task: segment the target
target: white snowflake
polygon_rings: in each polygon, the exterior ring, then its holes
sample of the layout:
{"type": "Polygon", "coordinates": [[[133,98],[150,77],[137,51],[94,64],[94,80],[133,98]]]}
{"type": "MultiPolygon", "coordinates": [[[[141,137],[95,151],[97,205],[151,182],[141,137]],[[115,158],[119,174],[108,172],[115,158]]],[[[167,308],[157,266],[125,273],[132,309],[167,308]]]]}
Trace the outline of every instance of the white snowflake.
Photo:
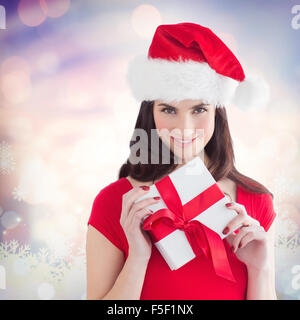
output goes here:
{"type": "Polygon", "coordinates": [[[2,263],[10,261],[17,259],[21,259],[26,262],[29,266],[37,272],[39,271],[39,268],[43,270],[44,276],[52,280],[61,281],[63,277],[69,266],[69,264],[62,259],[57,259],[57,257],[50,254],[47,248],[40,248],[37,254],[32,253],[29,245],[22,245],[16,240],[10,240],[12,241],[0,242],[0,259],[2,263]]]}
{"type": "Polygon", "coordinates": [[[292,236],[282,235],[284,234],[279,234],[276,238],[275,242],[275,246],[278,248],[284,248],[288,249],[295,250],[300,247],[300,232],[296,232],[292,236]]]}
{"type": "Polygon", "coordinates": [[[19,187],[15,187],[13,191],[12,190],[12,195],[15,200],[20,201],[24,201],[26,198],[27,193],[19,187]]]}
{"type": "Polygon", "coordinates": [[[3,140],[0,144],[0,173],[4,175],[9,174],[15,169],[15,161],[11,151],[11,147],[4,141],[3,140]]]}
{"type": "Polygon", "coordinates": [[[284,237],[290,237],[295,234],[298,230],[298,228],[297,224],[290,219],[289,218],[285,218],[283,219],[279,219],[278,226],[278,234],[284,237]]]}
{"type": "Polygon", "coordinates": [[[67,259],[59,257],[47,248],[43,247],[39,248],[37,252],[33,253],[30,246],[26,244],[22,246],[16,239],[4,242],[0,242],[0,257],[1,265],[5,268],[6,274],[6,290],[0,290],[0,299],[55,299],[79,299],[82,295],[85,288],[85,282],[84,278],[85,272],[84,247],[77,248],[76,254],[70,255],[67,259]],[[51,296],[40,294],[44,292],[43,288],[51,292],[51,296]]]}

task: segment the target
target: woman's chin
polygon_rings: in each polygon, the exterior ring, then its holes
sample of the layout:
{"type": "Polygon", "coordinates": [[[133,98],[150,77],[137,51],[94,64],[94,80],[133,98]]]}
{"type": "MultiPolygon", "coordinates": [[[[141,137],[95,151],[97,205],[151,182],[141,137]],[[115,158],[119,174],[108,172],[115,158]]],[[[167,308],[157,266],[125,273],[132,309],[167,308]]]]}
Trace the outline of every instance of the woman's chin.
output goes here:
{"type": "Polygon", "coordinates": [[[194,158],[195,158],[196,155],[182,156],[182,154],[173,153],[176,155],[178,165],[179,164],[183,164],[188,162],[194,158]]]}
{"type": "Polygon", "coordinates": [[[195,152],[195,150],[189,149],[183,149],[185,150],[175,148],[174,150],[173,148],[173,153],[175,154],[177,158],[182,159],[182,161],[187,162],[190,160],[191,160],[201,153],[200,149],[199,152],[195,152]]]}

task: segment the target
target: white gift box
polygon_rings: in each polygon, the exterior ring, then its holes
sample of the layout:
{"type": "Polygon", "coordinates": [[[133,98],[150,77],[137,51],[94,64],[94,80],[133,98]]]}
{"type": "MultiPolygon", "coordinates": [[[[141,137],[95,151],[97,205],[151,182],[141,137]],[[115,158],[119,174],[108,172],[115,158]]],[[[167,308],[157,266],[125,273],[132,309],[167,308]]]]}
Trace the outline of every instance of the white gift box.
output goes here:
{"type": "MultiPolygon", "coordinates": [[[[179,196],[183,206],[197,196],[216,183],[216,182],[204,164],[200,157],[196,157],[183,166],[173,171],[169,176],[179,196]]],[[[171,270],[175,270],[179,268],[196,257],[194,252],[183,230],[177,229],[155,243],[155,245],[169,266],[171,270]]],[[[237,214],[235,210],[229,209],[224,205],[230,201],[218,187],[224,196],[204,211],[199,214],[195,213],[195,217],[190,220],[197,220],[218,234],[223,239],[228,236],[223,234],[222,232],[226,226],[237,214]]],[[[154,183],[146,194],[135,201],[137,202],[150,197],[161,196],[154,183]]],[[[162,198],[158,203],[146,207],[153,211],[153,215],[158,210],[168,208],[162,198]]]]}

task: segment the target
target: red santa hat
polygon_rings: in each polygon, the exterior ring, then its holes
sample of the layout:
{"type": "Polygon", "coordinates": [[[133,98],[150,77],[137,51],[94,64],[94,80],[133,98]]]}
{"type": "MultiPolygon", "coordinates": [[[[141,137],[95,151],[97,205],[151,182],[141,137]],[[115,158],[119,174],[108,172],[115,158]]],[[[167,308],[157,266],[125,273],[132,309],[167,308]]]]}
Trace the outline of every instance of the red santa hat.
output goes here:
{"type": "Polygon", "coordinates": [[[226,106],[229,102],[243,108],[267,104],[269,97],[269,87],[261,76],[246,77],[243,69],[238,60],[228,47],[210,29],[197,24],[185,23],[162,25],[157,27],[147,55],[139,55],[129,62],[126,78],[133,95],[138,101],[149,100],[179,101],[186,99],[199,99],[216,106],[226,106]]]}

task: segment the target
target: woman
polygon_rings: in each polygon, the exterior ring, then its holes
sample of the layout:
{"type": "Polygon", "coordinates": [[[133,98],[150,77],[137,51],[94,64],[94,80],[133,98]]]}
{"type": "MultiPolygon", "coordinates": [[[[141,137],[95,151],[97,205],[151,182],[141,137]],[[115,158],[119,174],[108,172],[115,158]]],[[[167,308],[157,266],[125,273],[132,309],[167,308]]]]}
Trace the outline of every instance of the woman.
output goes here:
{"type": "Polygon", "coordinates": [[[118,179],[101,190],[95,199],[88,224],[87,243],[87,299],[276,299],[274,273],[274,224],[275,214],[272,201],[273,195],[260,183],[239,173],[234,166],[234,156],[225,107],[230,101],[241,102],[242,93],[245,92],[246,80],[241,66],[231,51],[211,30],[192,23],[158,26],[146,59],[135,60],[129,69],[128,78],[134,95],[139,99],[143,98],[135,129],[143,129],[147,134],[148,143],[143,142],[137,155],[133,153],[135,141],[131,141],[131,154],[126,163],[121,167],[118,179]],[[151,213],[147,207],[161,200],[150,198],[134,202],[148,191],[150,186],[196,156],[200,156],[223,192],[232,200],[228,208],[237,212],[237,216],[229,222],[223,232],[228,235],[223,241],[236,283],[215,275],[211,260],[202,255],[198,256],[177,270],[171,271],[147,233],[142,229],[143,221],[151,213]],[[159,164],[150,162],[155,151],[151,135],[154,131],[159,137],[159,164]],[[134,158],[141,156],[145,149],[149,151],[147,155],[147,161],[133,162],[134,158]],[[162,162],[163,149],[170,150],[170,163],[162,162]],[[145,82],[141,86],[141,78],[145,82]],[[232,232],[238,227],[238,232],[232,232]]]}

